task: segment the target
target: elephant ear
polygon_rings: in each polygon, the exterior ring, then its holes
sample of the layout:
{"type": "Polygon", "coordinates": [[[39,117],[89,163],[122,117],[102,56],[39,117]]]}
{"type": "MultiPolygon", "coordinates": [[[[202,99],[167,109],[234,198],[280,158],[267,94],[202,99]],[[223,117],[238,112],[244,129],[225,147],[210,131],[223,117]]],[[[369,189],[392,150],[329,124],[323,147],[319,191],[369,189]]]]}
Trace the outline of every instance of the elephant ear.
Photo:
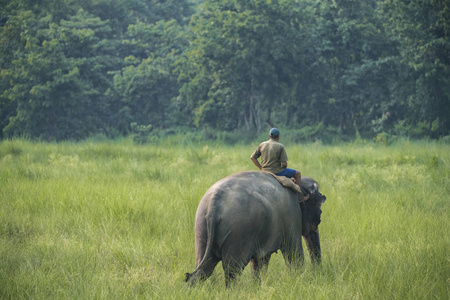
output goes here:
{"type": "Polygon", "coordinates": [[[312,194],[311,190],[307,188],[302,185],[301,188],[301,189],[303,196],[305,196],[309,194],[309,195],[313,195],[312,194]]]}
{"type": "Polygon", "coordinates": [[[316,192],[318,192],[318,187],[317,183],[314,182],[312,188],[311,192],[310,190],[311,194],[312,194],[316,192]]]}
{"type": "Polygon", "coordinates": [[[315,198],[319,207],[325,202],[326,198],[326,197],[319,192],[319,188],[317,183],[315,181],[312,186],[310,191],[308,191],[311,195],[311,196],[315,198]]]}
{"type": "Polygon", "coordinates": [[[304,193],[311,194],[317,189],[317,185],[316,183],[313,179],[309,178],[302,178],[301,184],[302,192],[304,193]]]}
{"type": "Polygon", "coordinates": [[[302,190],[303,194],[308,194],[312,195],[313,194],[317,191],[318,191],[318,187],[317,183],[313,182],[312,184],[309,184],[305,186],[302,185],[302,190]]]}
{"type": "Polygon", "coordinates": [[[314,189],[313,193],[315,193],[316,194],[318,198],[318,203],[320,207],[326,200],[326,197],[322,194],[319,192],[319,189],[317,183],[314,183],[314,189]]]}
{"type": "Polygon", "coordinates": [[[319,207],[325,202],[326,198],[326,197],[319,192],[319,188],[318,184],[314,179],[307,177],[303,178],[302,177],[301,187],[303,195],[306,196],[307,194],[311,194],[311,199],[315,199],[312,201],[317,204],[319,207]]]}

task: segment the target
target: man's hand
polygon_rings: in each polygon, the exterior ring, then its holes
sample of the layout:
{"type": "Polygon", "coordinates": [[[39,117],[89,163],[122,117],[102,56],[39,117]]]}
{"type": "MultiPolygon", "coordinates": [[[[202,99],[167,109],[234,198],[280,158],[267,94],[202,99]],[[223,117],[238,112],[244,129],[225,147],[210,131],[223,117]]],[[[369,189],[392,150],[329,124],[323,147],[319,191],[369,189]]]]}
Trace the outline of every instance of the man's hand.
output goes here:
{"type": "Polygon", "coordinates": [[[258,169],[262,170],[262,167],[259,162],[256,158],[252,156],[251,158],[250,158],[258,169]]]}
{"type": "Polygon", "coordinates": [[[282,168],[286,169],[287,167],[287,162],[282,162],[282,168]]]}

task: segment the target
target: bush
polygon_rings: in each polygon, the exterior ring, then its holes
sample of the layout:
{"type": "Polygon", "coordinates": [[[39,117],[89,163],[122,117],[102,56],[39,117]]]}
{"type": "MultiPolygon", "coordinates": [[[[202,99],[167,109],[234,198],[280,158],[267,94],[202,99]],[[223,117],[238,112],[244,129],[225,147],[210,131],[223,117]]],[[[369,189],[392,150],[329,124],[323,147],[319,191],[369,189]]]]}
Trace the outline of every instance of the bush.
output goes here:
{"type": "Polygon", "coordinates": [[[144,144],[149,142],[153,137],[150,135],[152,131],[152,126],[151,124],[147,125],[136,125],[138,124],[134,122],[132,123],[131,124],[132,138],[135,143],[140,144],[144,144]]]}
{"type": "Polygon", "coordinates": [[[376,143],[379,143],[384,145],[385,146],[390,145],[395,141],[397,137],[395,136],[393,136],[385,132],[384,132],[377,134],[377,135],[375,139],[374,139],[376,143]]]}

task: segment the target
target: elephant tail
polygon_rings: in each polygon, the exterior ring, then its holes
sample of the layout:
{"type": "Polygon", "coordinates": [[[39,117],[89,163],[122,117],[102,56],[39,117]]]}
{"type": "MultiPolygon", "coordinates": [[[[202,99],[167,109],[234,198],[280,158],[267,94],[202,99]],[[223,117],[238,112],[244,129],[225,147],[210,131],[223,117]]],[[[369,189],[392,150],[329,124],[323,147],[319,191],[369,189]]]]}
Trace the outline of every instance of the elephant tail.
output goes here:
{"type": "Polygon", "coordinates": [[[196,233],[200,235],[196,237],[196,251],[199,252],[200,250],[203,255],[198,263],[195,270],[191,273],[186,273],[185,281],[190,285],[192,285],[199,281],[202,281],[210,277],[215,267],[220,260],[214,253],[213,248],[214,241],[215,237],[215,231],[218,221],[215,213],[210,212],[204,217],[203,222],[203,226],[198,226],[201,228],[196,228],[196,232],[197,230],[201,231],[196,233]]]}

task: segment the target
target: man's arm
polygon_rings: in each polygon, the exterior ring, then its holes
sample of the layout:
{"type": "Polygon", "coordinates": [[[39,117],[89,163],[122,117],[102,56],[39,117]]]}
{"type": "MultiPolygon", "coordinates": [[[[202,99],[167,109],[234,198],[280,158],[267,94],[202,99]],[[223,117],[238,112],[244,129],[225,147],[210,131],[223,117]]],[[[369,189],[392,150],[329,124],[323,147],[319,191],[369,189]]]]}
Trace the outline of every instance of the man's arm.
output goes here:
{"type": "Polygon", "coordinates": [[[250,158],[258,169],[262,170],[262,166],[261,165],[257,159],[255,157],[251,156],[250,158]]]}
{"type": "Polygon", "coordinates": [[[285,150],[284,146],[282,146],[280,158],[281,163],[282,167],[282,168],[286,169],[287,167],[287,163],[288,159],[287,154],[285,150]]]}

